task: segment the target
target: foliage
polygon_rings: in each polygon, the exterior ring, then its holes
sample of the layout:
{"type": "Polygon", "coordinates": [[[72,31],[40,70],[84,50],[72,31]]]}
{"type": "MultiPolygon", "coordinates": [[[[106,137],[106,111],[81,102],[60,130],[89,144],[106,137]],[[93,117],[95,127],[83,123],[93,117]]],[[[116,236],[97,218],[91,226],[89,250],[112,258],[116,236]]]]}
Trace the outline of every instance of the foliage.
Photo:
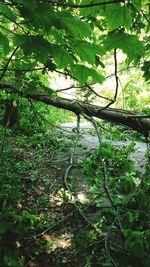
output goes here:
{"type": "MultiPolygon", "coordinates": [[[[104,174],[102,173],[104,172],[103,167],[103,160],[105,160],[105,163],[108,170],[108,173],[110,181],[110,188],[112,189],[114,184],[115,188],[116,188],[118,183],[122,187],[124,183],[125,188],[128,182],[130,174],[133,169],[133,161],[130,159],[128,159],[129,153],[133,152],[134,150],[134,142],[133,144],[131,143],[129,147],[124,146],[120,148],[115,148],[114,146],[107,143],[103,142],[100,147],[94,154],[87,158],[83,161],[83,169],[86,173],[88,175],[87,178],[92,179],[93,179],[94,185],[96,180],[97,186],[101,184],[103,181],[101,180],[104,174]],[[121,175],[120,177],[118,176],[121,175]]],[[[132,175],[131,175],[129,183],[131,182],[131,188],[132,186],[132,175]]],[[[130,192],[130,189],[127,190],[124,188],[125,191],[130,192]]],[[[135,189],[134,186],[133,184],[133,189],[135,189]]],[[[121,187],[120,190],[122,190],[121,187]]]]}
{"type": "MultiPolygon", "coordinates": [[[[52,80],[55,74],[62,75],[74,81],[74,88],[78,88],[86,94],[85,102],[90,102],[87,96],[92,95],[90,86],[96,83],[103,84],[110,71],[106,66],[105,59],[113,55],[114,65],[114,72],[117,94],[118,70],[117,57],[120,52],[126,56],[124,66],[129,67],[133,64],[141,67],[145,80],[149,82],[149,46],[147,34],[149,27],[147,12],[149,7],[148,1],[115,1],[111,3],[107,1],[69,0],[64,1],[34,0],[1,0],[0,6],[0,122],[4,127],[0,128],[1,149],[0,180],[0,265],[4,266],[17,267],[31,266],[34,261],[44,265],[48,249],[55,247],[55,241],[44,241],[43,232],[56,228],[70,216],[74,216],[70,224],[76,226],[78,221],[83,230],[75,233],[80,235],[74,237],[77,248],[74,254],[81,259],[84,267],[107,266],[146,267],[150,266],[149,245],[150,241],[149,218],[150,210],[149,193],[150,179],[149,170],[143,175],[135,171],[129,155],[134,149],[133,145],[116,149],[104,142],[94,154],[88,156],[81,164],[90,184],[90,194],[92,201],[92,209],[99,209],[101,213],[93,223],[88,223],[85,216],[83,216],[88,226],[79,220],[80,215],[89,207],[74,204],[71,192],[62,186],[56,186],[55,181],[60,174],[55,175],[48,185],[44,183],[45,188],[55,187],[54,190],[60,200],[65,212],[71,206],[71,215],[53,223],[48,213],[52,210],[48,195],[44,192],[38,194],[36,188],[40,178],[38,169],[49,160],[47,168],[49,173],[56,169],[60,172],[66,166],[58,166],[53,156],[55,151],[59,148],[58,154],[61,158],[61,152],[66,151],[72,146],[68,137],[65,143],[61,133],[59,137],[54,132],[53,125],[67,120],[70,114],[54,108],[45,106],[40,102],[31,101],[31,95],[48,96],[54,101],[62,90],[52,85],[52,80]],[[46,209],[44,215],[38,208],[46,209]],[[103,203],[110,206],[102,207],[103,203]],[[42,235],[43,239],[37,238],[42,235]],[[12,126],[12,130],[7,129],[12,126]]],[[[131,78],[130,83],[126,82],[124,90],[124,97],[126,108],[133,110],[140,110],[142,114],[149,114],[149,102],[146,98],[144,108],[135,96],[142,94],[142,88],[136,88],[135,79],[131,78]]],[[[124,138],[123,130],[120,126],[116,136],[109,135],[109,139],[124,138]]],[[[50,267],[57,255],[52,249],[47,261],[50,267]]],[[[65,262],[54,261],[55,266],[64,266],[65,262]]],[[[108,98],[102,97],[106,100],[113,99],[113,94],[108,98]]],[[[74,132],[72,136],[73,142],[75,138],[74,132]]],[[[111,131],[114,127],[108,126],[111,131]]],[[[110,93],[105,89],[106,94],[110,93]]]]}
{"type": "MultiPolygon", "coordinates": [[[[141,1],[125,2],[119,1],[112,3],[107,3],[107,1],[90,3],[87,1],[66,1],[65,3],[49,1],[25,1],[18,0],[15,2],[2,0],[1,5],[0,53],[1,58],[0,63],[1,67],[0,86],[1,91],[0,96],[3,107],[1,112],[6,115],[15,110],[19,112],[22,106],[17,103],[24,98],[30,100],[34,95],[49,97],[55,100],[61,90],[52,85],[52,79],[55,74],[63,75],[68,78],[75,84],[70,87],[75,89],[79,87],[80,91],[84,91],[92,92],[90,86],[96,83],[100,85],[103,84],[109,74],[109,63],[105,61],[106,57],[114,54],[113,62],[115,70],[114,74],[116,86],[116,93],[107,98],[107,96],[101,96],[110,105],[117,100],[118,94],[119,68],[118,70],[119,52],[125,55],[126,62],[125,67],[130,67],[130,63],[141,67],[147,81],[149,66],[147,59],[148,55],[148,40],[147,36],[148,22],[147,12],[148,6],[146,1],[142,2],[141,1]],[[12,110],[7,109],[4,104],[9,101],[13,102],[12,110]]],[[[126,96],[127,108],[137,107],[138,103],[136,99],[133,95],[139,93],[140,87],[137,92],[131,83],[130,89],[126,96]],[[129,96],[132,100],[127,99],[129,96]]],[[[9,126],[20,119],[17,115],[14,119],[10,117],[10,121],[9,126]]],[[[22,128],[26,124],[23,117],[20,123],[22,128]]],[[[37,108],[43,112],[43,107],[40,103],[37,108]]],[[[28,119],[27,127],[33,128],[28,119]]],[[[31,120],[34,120],[34,114],[31,115],[31,120]]],[[[57,105],[55,101],[50,105],[57,105]]],[[[24,109],[29,110],[26,104],[24,109]]],[[[105,88],[106,95],[109,94],[105,88]]],[[[87,96],[85,101],[89,102],[87,96]]],[[[62,105],[66,110],[67,106],[62,105]]],[[[48,108],[46,113],[50,113],[48,108]]],[[[5,124],[8,126],[8,120],[5,124]]]]}
{"type": "MultiPolygon", "coordinates": [[[[100,135],[108,140],[117,141],[125,141],[129,142],[132,140],[137,141],[141,141],[145,142],[145,136],[137,132],[134,132],[127,128],[120,125],[119,126],[113,123],[108,122],[100,120],[96,122],[99,130],[100,135]]],[[[145,109],[144,112],[146,114],[150,113],[149,112],[149,110],[145,109]]]]}
{"type": "MultiPolygon", "coordinates": [[[[128,63],[132,61],[138,62],[147,52],[147,48],[145,49],[144,44],[144,36],[141,35],[141,31],[147,28],[147,22],[145,13],[147,9],[147,5],[143,1],[144,14],[140,12],[141,8],[141,1],[137,1],[126,3],[117,3],[108,5],[106,0],[102,6],[77,9],[68,7],[70,3],[77,5],[79,1],[67,1],[64,8],[59,2],[53,3],[46,1],[22,1],[18,0],[14,3],[10,0],[8,4],[5,0],[1,2],[1,34],[0,32],[1,44],[0,50],[1,56],[1,65],[5,66],[10,55],[14,51],[15,57],[9,61],[8,70],[4,71],[5,81],[9,82],[11,76],[12,84],[16,84],[18,88],[22,88],[23,92],[29,92],[33,93],[39,89],[43,91],[47,91],[47,87],[50,94],[52,93],[48,83],[44,85],[40,71],[42,70],[45,77],[45,81],[48,80],[48,75],[47,70],[51,73],[64,68],[66,75],[74,76],[82,85],[90,79],[95,82],[102,83],[104,79],[103,75],[97,67],[97,58],[100,57],[100,61],[104,55],[116,48],[120,49],[127,55],[128,63]],[[35,74],[37,78],[35,82],[35,74]],[[33,81],[33,86],[30,82],[33,81]]],[[[148,68],[146,60],[143,67],[145,72],[148,68]]],[[[80,1],[81,5],[88,4],[90,5],[88,1],[80,1]]],[[[147,42],[146,40],[145,45],[147,47],[147,42]]]]}
{"type": "Polygon", "coordinates": [[[149,199],[148,195],[149,189],[144,185],[149,184],[150,175],[149,177],[149,169],[143,177],[134,170],[133,162],[130,160],[129,155],[133,150],[134,147],[132,143],[129,147],[123,147],[119,149],[107,143],[102,143],[99,149],[94,152],[90,157],[87,157],[80,163],[87,178],[91,183],[91,187],[90,192],[95,206],[99,209],[101,209],[101,215],[95,223],[97,232],[101,234],[101,239],[104,234],[104,243],[102,242],[97,248],[93,248],[92,255],[87,261],[87,266],[93,266],[97,264],[101,264],[101,266],[148,266],[150,261],[149,254],[149,217],[150,207],[148,203],[149,199]],[[141,177],[140,186],[137,183],[137,177],[141,177]]]}
{"type": "MultiPolygon", "coordinates": [[[[80,257],[82,262],[81,266],[113,266],[112,258],[118,266],[137,266],[138,263],[144,267],[149,265],[149,191],[149,173],[142,175],[134,170],[133,163],[129,156],[134,149],[134,143],[127,147],[117,148],[104,142],[94,153],[86,157],[80,164],[89,182],[90,186],[89,192],[91,200],[89,206],[84,204],[77,206],[74,203],[74,199],[70,191],[66,190],[62,185],[54,188],[59,204],[63,207],[69,207],[70,203],[75,210],[71,211],[73,218],[69,220],[71,227],[76,226],[80,213],[88,214],[88,209],[96,210],[99,212],[88,226],[83,225],[77,232],[74,238],[78,253],[75,255],[76,259],[80,257]],[[99,243],[100,239],[104,240],[99,243]],[[139,257],[139,249],[141,252],[139,257]]],[[[44,260],[53,259],[52,266],[64,266],[59,256],[57,260],[57,253],[52,252],[59,246],[59,239],[52,241],[45,241],[38,238],[41,233],[48,229],[55,229],[55,224],[51,222],[52,218],[48,218],[48,214],[53,211],[52,205],[47,194],[42,194],[36,195],[36,189],[38,185],[39,175],[38,170],[42,164],[46,164],[48,155],[52,155],[58,149],[58,157],[65,149],[70,147],[69,138],[74,142],[75,140],[75,133],[70,137],[66,135],[66,141],[61,134],[54,138],[49,132],[43,134],[37,133],[33,135],[18,135],[14,137],[10,130],[6,130],[5,143],[2,155],[1,174],[1,186],[0,201],[1,205],[0,222],[0,244],[2,248],[0,258],[3,266],[24,266],[29,262],[38,262],[39,265],[44,260]],[[40,213],[38,209],[45,209],[45,215],[40,213]],[[47,254],[48,249],[51,251],[47,254]]],[[[46,165],[48,169],[52,171],[52,165],[46,165]]],[[[68,214],[60,221],[62,225],[68,214]]],[[[50,183],[51,187],[54,181],[52,176],[50,183]]],[[[54,159],[54,167],[58,163],[54,159]]],[[[60,235],[59,228],[58,229],[58,235],[60,235]]],[[[53,161],[50,157],[50,162],[53,161]]],[[[1,135],[3,138],[3,131],[1,135]]]]}
{"type": "Polygon", "coordinates": [[[43,208],[50,208],[49,198],[46,196],[40,196],[38,200],[37,198],[34,187],[37,183],[38,176],[37,167],[41,162],[43,157],[48,154],[51,155],[52,152],[60,146],[61,135],[57,137],[52,137],[50,131],[43,134],[38,132],[31,135],[19,134],[19,132],[15,138],[13,130],[5,130],[1,127],[0,137],[3,141],[1,145],[0,183],[0,248],[1,246],[0,255],[0,263],[4,266],[19,267],[24,267],[28,261],[40,257],[43,253],[43,247],[47,245],[44,241],[38,240],[38,234],[51,226],[51,222],[47,221],[46,216],[38,211],[38,205],[43,208]],[[33,206],[32,200],[33,196],[35,197],[33,206]],[[38,203],[39,204],[35,205],[35,198],[38,203]]]}

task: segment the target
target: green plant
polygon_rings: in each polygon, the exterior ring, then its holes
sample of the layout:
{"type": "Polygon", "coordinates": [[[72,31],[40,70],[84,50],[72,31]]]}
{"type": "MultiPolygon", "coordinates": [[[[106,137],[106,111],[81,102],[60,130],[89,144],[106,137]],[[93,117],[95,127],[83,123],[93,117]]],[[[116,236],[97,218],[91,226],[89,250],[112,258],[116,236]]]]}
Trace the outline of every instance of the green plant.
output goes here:
{"type": "MultiPolygon", "coordinates": [[[[39,193],[36,188],[41,177],[37,175],[39,168],[46,163],[46,159],[50,156],[48,163],[50,168],[55,161],[54,152],[59,148],[60,158],[63,152],[68,152],[71,142],[66,134],[66,143],[62,134],[55,134],[54,125],[66,121],[71,115],[64,109],[79,115],[101,118],[116,123],[117,127],[109,125],[110,133],[113,129],[118,132],[113,134],[104,134],[107,138],[124,140],[124,130],[119,126],[121,124],[147,136],[150,128],[149,107],[149,89],[146,83],[149,79],[149,63],[148,59],[149,41],[147,34],[149,27],[148,13],[149,5],[147,1],[135,0],[131,1],[69,0],[64,1],[36,0],[2,0],[0,6],[0,122],[4,127],[0,133],[1,145],[0,152],[1,156],[0,173],[0,240],[1,244],[0,259],[2,266],[23,267],[36,264],[42,254],[42,260],[39,264],[45,263],[44,241],[37,238],[45,231],[52,230],[52,222],[47,222],[42,214],[37,212],[37,203],[32,204],[37,197],[45,209],[50,208],[48,198],[45,194],[45,190],[41,185],[39,193]],[[141,67],[146,81],[144,84],[140,70],[132,75],[131,68],[135,69],[141,67]],[[115,82],[106,82],[101,90],[103,82],[111,76],[115,82]],[[121,74],[129,72],[130,79],[121,74]],[[136,111],[135,113],[125,110],[127,108],[136,111]],[[108,89],[108,83],[114,88],[108,89]],[[70,96],[67,91],[73,89],[70,96]]],[[[140,184],[137,183],[137,173],[133,167],[133,162],[128,157],[134,146],[117,149],[104,143],[97,151],[82,162],[83,170],[91,183],[90,193],[93,199],[93,209],[101,210],[101,218],[97,217],[95,222],[89,224],[84,215],[84,220],[88,225],[78,243],[79,248],[73,254],[85,255],[83,265],[92,267],[99,266],[144,267],[149,266],[149,206],[149,193],[150,179],[148,169],[145,175],[139,176],[140,184]],[[90,244],[89,251],[85,249],[94,235],[96,244],[90,244]],[[139,258],[139,250],[143,251],[139,258]],[[91,227],[94,232],[91,236],[91,227]]],[[[67,205],[71,198],[70,192],[64,189],[59,192],[61,200],[67,205]]],[[[48,257],[53,260],[55,252],[48,257]]],[[[76,138],[74,129],[72,141],[76,138]]],[[[59,178],[54,176],[53,182],[59,178]]],[[[63,260],[60,265],[65,266],[63,260]]],[[[72,168],[72,157],[70,163],[72,168]]]]}
{"type": "MultiPolygon", "coordinates": [[[[29,144],[31,141],[34,142],[33,136],[31,137],[30,142],[26,143],[28,136],[17,136],[16,140],[15,140],[11,130],[7,130],[3,136],[3,131],[0,132],[1,137],[3,137],[3,144],[2,142],[3,147],[0,160],[1,161],[0,168],[0,248],[1,246],[0,255],[0,265],[4,266],[17,267],[23,267],[27,264],[25,262],[37,256],[40,252],[40,250],[37,246],[35,241],[35,237],[39,232],[44,230],[47,224],[43,215],[36,213],[36,209],[31,209],[29,206],[24,204],[29,202],[28,195],[28,190],[30,190],[31,186],[36,180],[36,174],[34,177],[30,176],[30,172],[32,172],[34,168],[35,161],[31,158],[26,160],[24,150],[26,146],[30,151],[29,144]],[[37,250],[38,254],[36,255],[37,250]]],[[[43,205],[49,207],[47,200],[44,199],[43,205]]],[[[39,136],[37,141],[40,142],[39,136]]]]}
{"type": "MultiPolygon", "coordinates": [[[[62,117],[66,116],[66,111],[63,115],[53,108],[49,110],[44,104],[53,106],[74,112],[76,114],[82,114],[94,116],[112,121],[118,124],[122,124],[140,132],[148,131],[149,123],[149,119],[144,120],[142,116],[140,120],[141,128],[135,116],[131,117],[132,113],[124,110],[119,110],[119,117],[115,115],[116,109],[113,113],[108,107],[117,101],[120,96],[119,83],[121,79],[119,79],[120,71],[122,74],[122,62],[125,69],[132,67],[131,63],[136,67],[142,66],[140,60],[143,59],[142,68],[147,82],[149,65],[148,59],[148,39],[147,35],[148,23],[148,5],[146,1],[142,2],[139,0],[128,2],[116,1],[112,3],[105,1],[101,3],[90,3],[86,0],[78,1],[69,0],[65,3],[58,2],[50,3],[44,0],[39,1],[33,0],[32,3],[30,1],[16,0],[15,4],[10,0],[9,4],[4,1],[0,4],[2,20],[1,18],[0,47],[1,69],[0,98],[3,107],[1,113],[6,115],[7,119],[4,124],[11,127],[19,115],[20,121],[19,127],[27,133],[35,131],[36,127],[46,128],[42,120],[35,121],[35,113],[43,117],[43,113],[46,113],[46,120],[48,115],[53,113],[54,120],[62,121],[62,117]],[[96,91],[91,86],[96,83],[101,84],[105,81],[107,76],[111,77],[114,73],[115,87],[111,92],[105,88],[103,96],[96,91]],[[61,97],[64,92],[74,88],[77,103],[71,100],[61,97]],[[59,86],[57,80],[59,76],[71,79],[74,83],[65,89],[61,78],[59,86]],[[91,102],[97,97],[103,101],[102,105],[107,107],[107,113],[105,108],[100,113],[101,107],[95,107],[91,102]],[[113,57],[114,72],[110,75],[109,71],[110,60],[106,60],[113,57]],[[120,53],[123,58],[121,63],[119,61],[120,53]],[[81,95],[81,104],[77,104],[81,95]],[[129,115],[126,120],[125,113],[129,115]],[[79,90],[81,92],[78,99],[79,90]]],[[[133,93],[139,94],[143,87],[143,83],[138,86],[134,84],[135,79],[130,79],[130,83],[127,82],[125,93],[127,107],[132,109],[136,106],[137,111],[139,102],[133,93]]],[[[53,120],[52,116],[50,116],[51,122],[53,120]]]]}
{"type": "Polygon", "coordinates": [[[93,266],[97,264],[101,264],[101,266],[135,266],[133,267],[141,266],[146,267],[150,264],[149,251],[150,247],[149,242],[149,229],[150,223],[149,216],[150,212],[149,197],[149,174],[146,173],[141,180],[141,186],[136,184],[137,175],[134,169],[133,163],[129,157],[130,153],[134,150],[134,144],[132,144],[128,147],[117,148],[107,143],[101,143],[100,147],[89,157],[87,157],[80,163],[86,176],[91,183],[90,193],[91,193],[93,200],[93,204],[96,208],[101,210],[101,217],[94,221],[94,225],[99,233],[101,233],[101,238],[104,237],[104,240],[98,250],[95,248],[91,257],[89,266],[93,266]]]}

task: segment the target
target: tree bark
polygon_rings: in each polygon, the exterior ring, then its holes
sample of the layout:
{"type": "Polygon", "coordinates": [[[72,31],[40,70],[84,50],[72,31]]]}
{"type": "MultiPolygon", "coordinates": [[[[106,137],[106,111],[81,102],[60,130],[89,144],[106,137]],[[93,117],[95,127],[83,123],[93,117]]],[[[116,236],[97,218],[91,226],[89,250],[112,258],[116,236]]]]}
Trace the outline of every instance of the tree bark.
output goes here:
{"type": "Polygon", "coordinates": [[[150,116],[143,116],[143,117],[137,114],[127,111],[119,109],[111,108],[105,108],[100,106],[92,105],[91,104],[80,101],[72,100],[67,99],[58,97],[52,98],[47,96],[41,95],[29,95],[28,97],[47,104],[50,105],[67,110],[69,110],[77,114],[85,114],[89,116],[100,118],[117,124],[121,124],[146,135],[148,135],[148,134],[150,130],[150,116]]]}
{"type": "Polygon", "coordinates": [[[17,108],[13,105],[13,101],[11,100],[6,100],[5,103],[5,109],[4,122],[4,126],[10,128],[16,123],[18,117],[17,116],[17,108]]]}
{"type": "Polygon", "coordinates": [[[85,114],[89,116],[95,117],[106,120],[112,122],[116,124],[121,124],[139,132],[143,133],[144,135],[148,136],[150,131],[150,116],[144,116],[128,111],[120,109],[111,108],[107,108],[91,104],[81,101],[67,99],[59,97],[52,97],[42,94],[34,94],[36,95],[28,94],[24,94],[17,89],[12,86],[8,84],[6,84],[0,83],[0,89],[15,93],[22,96],[23,97],[29,99],[33,99],[44,103],[50,105],[67,110],[74,112],[76,114],[85,114]]]}

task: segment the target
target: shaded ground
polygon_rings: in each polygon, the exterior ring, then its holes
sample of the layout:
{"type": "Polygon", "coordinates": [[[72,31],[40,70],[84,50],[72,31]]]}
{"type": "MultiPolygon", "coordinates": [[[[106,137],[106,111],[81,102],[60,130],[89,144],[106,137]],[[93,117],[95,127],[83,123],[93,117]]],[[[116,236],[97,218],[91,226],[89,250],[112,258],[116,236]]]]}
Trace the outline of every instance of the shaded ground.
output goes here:
{"type": "MultiPolygon", "coordinates": [[[[68,169],[70,162],[70,156],[73,150],[73,144],[77,135],[72,131],[74,124],[68,125],[66,124],[61,126],[63,129],[67,129],[70,133],[62,134],[60,129],[59,138],[60,146],[56,146],[55,149],[49,146],[39,151],[31,147],[19,152],[18,157],[24,161],[33,160],[34,164],[31,170],[27,175],[24,183],[29,184],[29,189],[26,198],[25,203],[21,203],[22,207],[27,205],[32,210],[37,211],[38,214],[43,217],[47,225],[35,238],[35,240],[31,242],[34,247],[34,242],[38,249],[39,256],[35,259],[31,259],[26,266],[31,267],[51,266],[58,267],[62,266],[75,267],[81,267],[86,266],[87,259],[95,242],[101,242],[101,237],[99,233],[95,231],[94,222],[99,220],[101,214],[101,210],[90,206],[90,196],[88,192],[90,185],[78,163],[82,158],[90,156],[99,145],[98,138],[93,132],[93,127],[89,124],[81,124],[81,134],[75,150],[74,150],[72,167],[68,169]],[[67,185],[65,178],[67,171],[67,185]],[[73,193],[71,195],[70,188],[73,193]],[[69,190],[67,187],[69,184],[69,190]]],[[[136,151],[131,156],[135,162],[136,169],[144,173],[144,166],[146,162],[144,156],[146,149],[146,144],[141,142],[136,142],[136,151]]],[[[108,141],[118,147],[128,145],[129,141],[108,141]]]]}
{"type": "MultiPolygon", "coordinates": [[[[79,146],[76,150],[76,154],[82,157],[82,154],[83,156],[86,148],[86,151],[90,151],[96,149],[99,145],[98,137],[93,133],[95,132],[94,129],[93,125],[90,123],[83,123],[80,125],[81,131],[81,136],[79,140],[79,144],[80,144],[82,149],[79,149],[79,146]]],[[[135,144],[135,152],[132,153],[131,156],[133,159],[134,160],[136,169],[142,172],[144,172],[144,168],[146,163],[145,157],[146,149],[147,151],[146,143],[137,141],[135,144]]],[[[133,140],[129,139],[126,141],[116,141],[108,140],[103,138],[102,141],[106,141],[116,147],[128,146],[133,140]]],[[[63,129],[67,129],[71,131],[75,126],[76,128],[76,123],[66,123],[61,125],[61,126],[63,129]]]]}

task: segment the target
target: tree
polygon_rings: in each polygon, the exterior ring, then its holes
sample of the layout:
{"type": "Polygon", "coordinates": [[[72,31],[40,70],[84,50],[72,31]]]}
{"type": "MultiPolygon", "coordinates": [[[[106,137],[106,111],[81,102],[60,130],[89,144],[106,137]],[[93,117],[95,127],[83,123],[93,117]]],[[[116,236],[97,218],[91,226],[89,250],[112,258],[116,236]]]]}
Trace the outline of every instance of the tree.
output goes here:
{"type": "Polygon", "coordinates": [[[0,32],[0,56],[1,72],[0,79],[1,99],[6,98],[9,100],[17,100],[22,97],[39,101],[61,108],[67,109],[79,114],[93,116],[112,121],[116,123],[120,123],[140,132],[147,134],[150,130],[150,116],[137,114],[127,111],[114,109],[109,107],[116,101],[118,94],[118,70],[117,53],[121,50],[126,56],[127,64],[139,64],[140,60],[144,62],[142,66],[146,78],[148,81],[149,67],[149,62],[146,58],[148,51],[148,39],[147,35],[148,27],[148,18],[147,13],[149,6],[147,1],[134,0],[134,1],[115,0],[110,1],[96,0],[92,1],[88,0],[68,0],[64,1],[42,0],[25,1],[21,0],[3,0],[0,4],[0,15],[1,19],[0,32]],[[50,73],[58,73],[70,77],[74,82],[72,88],[81,87],[96,95],[91,84],[96,83],[102,84],[105,78],[100,69],[100,66],[104,67],[103,59],[107,53],[113,53],[114,61],[114,69],[115,89],[114,95],[109,99],[103,96],[98,97],[107,100],[107,104],[101,107],[89,103],[88,99],[85,101],[62,99],[51,88],[48,82],[50,73]]]}

